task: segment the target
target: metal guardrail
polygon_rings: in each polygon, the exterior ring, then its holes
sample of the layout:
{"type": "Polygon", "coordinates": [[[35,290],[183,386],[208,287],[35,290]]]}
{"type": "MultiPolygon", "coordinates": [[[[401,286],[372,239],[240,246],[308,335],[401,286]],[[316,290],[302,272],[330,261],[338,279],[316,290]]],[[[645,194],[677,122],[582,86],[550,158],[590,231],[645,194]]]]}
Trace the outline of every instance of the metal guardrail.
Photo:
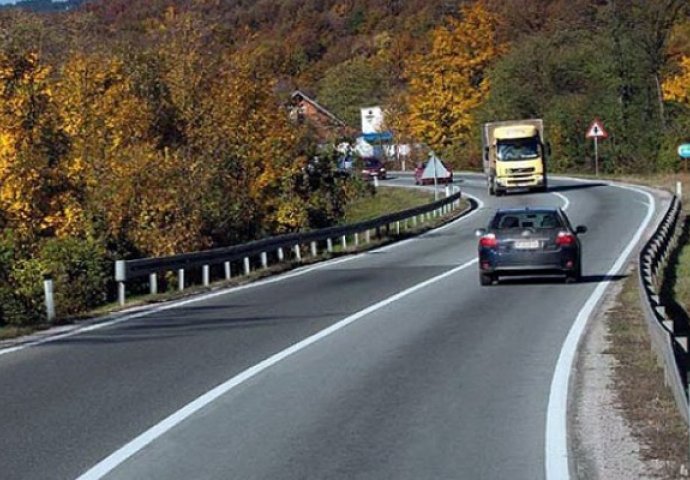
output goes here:
{"type": "Polygon", "coordinates": [[[669,258],[677,246],[678,236],[678,226],[681,210],[681,204],[679,196],[675,195],[658,228],[642,249],[639,256],[639,281],[641,298],[653,347],[663,362],[666,381],[672,391],[676,404],[686,423],[690,423],[688,412],[688,399],[686,395],[688,367],[688,335],[687,326],[676,325],[668,315],[661,301],[658,289],[658,276],[668,264],[669,258]]]}
{"type": "MultiPolygon", "coordinates": [[[[268,268],[269,259],[268,254],[275,251],[275,257],[279,263],[285,261],[288,257],[297,262],[302,262],[302,247],[309,244],[312,257],[317,257],[319,244],[323,247],[324,242],[329,253],[333,251],[333,239],[339,239],[343,248],[347,248],[348,236],[356,247],[360,242],[359,234],[363,232],[365,242],[369,243],[371,230],[375,230],[378,234],[383,226],[389,232],[392,224],[399,235],[402,227],[408,227],[411,220],[413,227],[422,222],[448,213],[460,207],[461,191],[429,204],[350,225],[332,227],[301,233],[288,234],[267,238],[238,245],[163,257],[115,261],[115,280],[118,284],[118,301],[122,306],[126,302],[126,282],[133,279],[149,276],[150,293],[157,294],[157,274],[176,270],[178,274],[178,290],[184,289],[184,272],[189,269],[201,268],[204,287],[210,284],[210,266],[223,264],[226,281],[232,277],[231,262],[242,261],[245,275],[251,272],[251,257],[260,257],[261,268],[268,268]]],[[[472,204],[468,211],[476,207],[472,204]]]]}

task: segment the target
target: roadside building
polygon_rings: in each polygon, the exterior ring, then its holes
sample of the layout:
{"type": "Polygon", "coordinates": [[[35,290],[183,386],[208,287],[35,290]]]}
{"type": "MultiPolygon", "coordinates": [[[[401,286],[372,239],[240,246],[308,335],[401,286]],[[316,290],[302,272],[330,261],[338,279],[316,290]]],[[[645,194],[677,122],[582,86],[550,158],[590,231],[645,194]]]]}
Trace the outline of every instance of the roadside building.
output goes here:
{"type": "Polygon", "coordinates": [[[314,130],[318,138],[321,143],[332,143],[344,137],[351,137],[356,134],[356,130],[350,127],[343,121],[315,100],[301,91],[298,90],[292,93],[289,108],[289,115],[292,120],[298,122],[307,122],[314,130]]]}

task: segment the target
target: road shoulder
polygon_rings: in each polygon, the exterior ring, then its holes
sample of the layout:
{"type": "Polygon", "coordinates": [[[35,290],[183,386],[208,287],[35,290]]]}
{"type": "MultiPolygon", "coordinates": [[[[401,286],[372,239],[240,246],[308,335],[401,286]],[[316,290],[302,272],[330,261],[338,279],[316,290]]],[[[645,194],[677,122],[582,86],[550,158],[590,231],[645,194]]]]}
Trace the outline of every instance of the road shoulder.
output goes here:
{"type": "Polygon", "coordinates": [[[573,477],[579,479],[625,480],[630,479],[666,479],[687,478],[687,433],[670,393],[664,384],[662,368],[658,364],[652,351],[644,319],[635,301],[639,302],[634,266],[628,268],[627,279],[615,283],[609,289],[598,314],[591,318],[580,347],[574,373],[574,394],[571,400],[570,417],[572,464],[573,477]]]}

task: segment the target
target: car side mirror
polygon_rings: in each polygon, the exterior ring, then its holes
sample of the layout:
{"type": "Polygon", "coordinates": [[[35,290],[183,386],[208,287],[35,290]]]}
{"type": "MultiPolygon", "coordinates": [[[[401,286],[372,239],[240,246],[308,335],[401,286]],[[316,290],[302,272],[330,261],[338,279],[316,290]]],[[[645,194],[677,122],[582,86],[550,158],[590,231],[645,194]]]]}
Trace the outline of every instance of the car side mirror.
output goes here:
{"type": "Polygon", "coordinates": [[[582,225],[576,227],[575,232],[577,234],[583,234],[587,232],[587,227],[582,225]]]}
{"type": "Polygon", "coordinates": [[[476,230],[475,231],[475,236],[477,237],[481,237],[485,235],[486,233],[486,229],[481,228],[476,230]]]}

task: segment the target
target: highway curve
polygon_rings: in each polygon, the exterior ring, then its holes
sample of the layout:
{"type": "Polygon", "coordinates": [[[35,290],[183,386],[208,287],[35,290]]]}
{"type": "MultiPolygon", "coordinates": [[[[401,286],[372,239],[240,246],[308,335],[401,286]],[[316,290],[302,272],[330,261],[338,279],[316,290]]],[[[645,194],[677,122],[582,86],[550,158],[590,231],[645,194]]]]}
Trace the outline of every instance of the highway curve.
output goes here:
{"type": "MultiPolygon", "coordinates": [[[[0,355],[0,476],[4,479],[74,479],[86,473],[83,478],[146,479],[545,479],[547,411],[555,369],[570,327],[600,283],[622,281],[611,269],[653,211],[652,227],[665,204],[639,191],[593,183],[553,179],[550,193],[487,198],[481,177],[462,175],[461,189],[484,202],[475,213],[446,227],[393,246],[299,270],[270,281],[206,296],[104,327],[0,355]],[[565,205],[573,224],[590,227],[583,237],[583,282],[567,286],[559,280],[510,280],[493,287],[479,287],[474,230],[485,225],[492,209],[500,205],[565,205]]],[[[388,183],[412,185],[412,177],[400,174],[388,183]]]]}

